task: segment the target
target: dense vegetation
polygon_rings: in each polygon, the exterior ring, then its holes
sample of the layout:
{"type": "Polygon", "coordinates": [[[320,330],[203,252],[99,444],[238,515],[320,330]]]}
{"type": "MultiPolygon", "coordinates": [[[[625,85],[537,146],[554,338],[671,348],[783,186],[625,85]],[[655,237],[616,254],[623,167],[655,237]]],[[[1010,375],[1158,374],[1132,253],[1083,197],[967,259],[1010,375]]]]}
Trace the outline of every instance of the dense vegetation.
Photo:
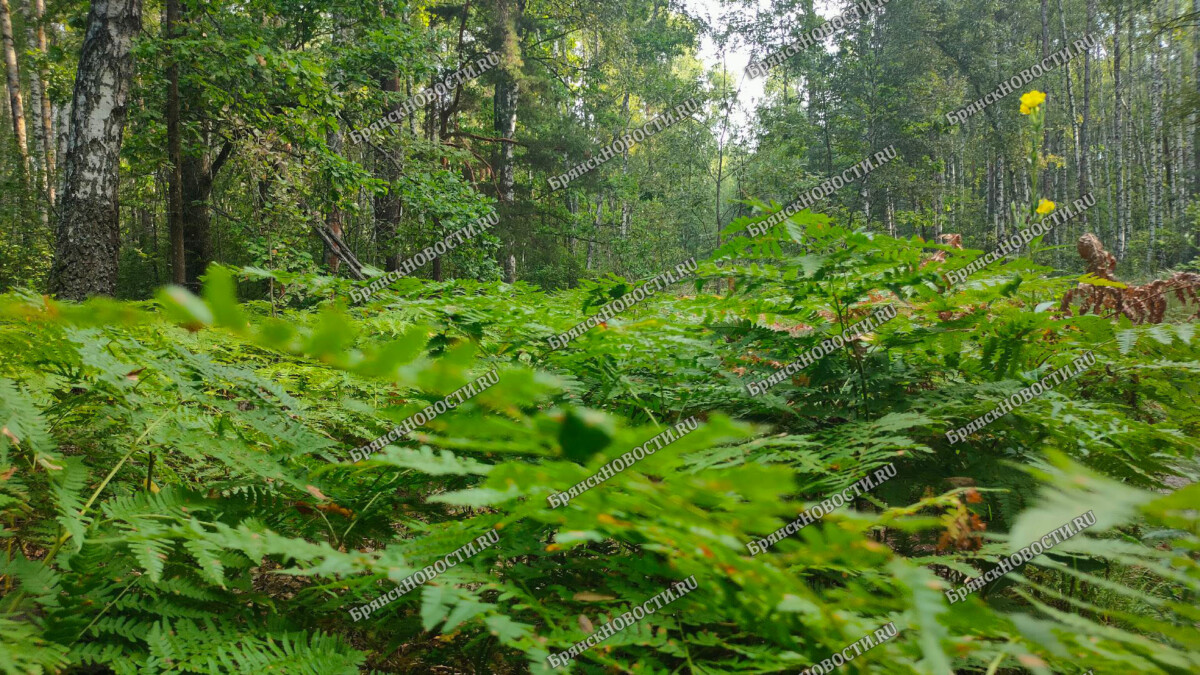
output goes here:
{"type": "Polygon", "coordinates": [[[704,37],[722,54],[772,55],[852,3],[774,0],[758,13],[735,1],[714,21],[674,2],[291,3],[0,0],[8,102],[0,143],[0,671],[7,673],[548,673],[577,642],[605,635],[561,670],[590,673],[801,673],[887,625],[898,631],[839,668],[868,673],[1200,673],[1200,464],[1200,338],[1200,161],[1197,132],[1200,13],[1180,0],[891,0],[769,71],[759,99],[742,94],[749,81],[698,50],[704,37]],[[1087,34],[1097,45],[956,125],[950,114],[1087,34]],[[693,99],[696,113],[612,153],[602,148],[693,99]],[[670,602],[609,635],[610,622],[672,588],[670,602]],[[814,200],[792,201],[843,174],[854,179],[814,200]],[[559,177],[594,158],[607,159],[559,189],[559,177]],[[412,97],[449,77],[451,85],[411,106],[412,97]],[[494,64],[460,78],[455,69],[490,58],[494,64]]]}

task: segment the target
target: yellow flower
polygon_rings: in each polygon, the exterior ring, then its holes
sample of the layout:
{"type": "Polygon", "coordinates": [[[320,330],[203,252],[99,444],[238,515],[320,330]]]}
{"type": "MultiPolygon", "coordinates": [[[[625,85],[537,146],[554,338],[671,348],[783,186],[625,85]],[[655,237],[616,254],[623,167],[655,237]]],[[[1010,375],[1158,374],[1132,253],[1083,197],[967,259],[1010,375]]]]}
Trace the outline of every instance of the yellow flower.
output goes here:
{"type": "Polygon", "coordinates": [[[1056,204],[1053,202],[1045,199],[1041,199],[1036,210],[1038,214],[1046,215],[1052,212],[1056,209],[1056,204]]]}
{"type": "Polygon", "coordinates": [[[1037,90],[1033,90],[1021,96],[1020,102],[1021,104],[1020,110],[1021,114],[1026,115],[1030,114],[1041,106],[1046,99],[1046,94],[1037,90]]]}

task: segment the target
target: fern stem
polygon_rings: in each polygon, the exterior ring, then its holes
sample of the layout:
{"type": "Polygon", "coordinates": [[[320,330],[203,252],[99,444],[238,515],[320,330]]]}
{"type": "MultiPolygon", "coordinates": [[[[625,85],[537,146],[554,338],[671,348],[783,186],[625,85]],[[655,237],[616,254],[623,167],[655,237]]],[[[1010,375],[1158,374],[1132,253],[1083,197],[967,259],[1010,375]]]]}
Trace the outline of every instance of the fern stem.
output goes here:
{"type": "Polygon", "coordinates": [[[149,454],[149,460],[147,470],[147,475],[145,485],[144,487],[145,491],[150,491],[151,487],[155,460],[155,454],[151,451],[149,454]]]}
{"type": "Polygon", "coordinates": [[[341,540],[344,544],[350,531],[357,523],[371,506],[383,493],[382,491],[373,496],[364,509],[360,510],[357,515],[342,534],[341,540]]]}
{"type": "Polygon", "coordinates": [[[990,665],[985,675],[995,675],[999,667],[1007,656],[1007,653],[1002,651],[997,656],[990,665]]]}
{"type": "MultiPolygon", "coordinates": [[[[152,430],[169,414],[175,410],[172,408],[161,415],[145,429],[142,433],[133,443],[130,449],[111,470],[79,511],[79,516],[83,516],[86,512],[95,502],[103,490],[127,460],[138,450],[141,443],[152,430]]],[[[51,560],[61,547],[71,536],[71,532],[64,532],[51,550],[42,561],[43,567],[51,560]]]]}
{"type": "MultiPolygon", "coordinates": [[[[145,429],[142,433],[133,443],[130,449],[113,468],[93,493],[87,502],[79,511],[81,517],[92,505],[123,464],[138,448],[140,444],[151,431],[169,414],[175,410],[172,408],[161,415],[145,429]]],[[[64,532],[43,559],[40,567],[46,567],[55,556],[62,546],[71,536],[71,532],[64,532]]],[[[14,595],[8,609],[9,613],[15,610],[26,595],[23,589],[14,595]]]]}
{"type": "Polygon", "coordinates": [[[68,646],[72,646],[82,638],[87,632],[113,605],[121,599],[124,595],[141,577],[135,576],[126,586],[118,596],[107,604],[103,609],[80,633],[68,646]]]}

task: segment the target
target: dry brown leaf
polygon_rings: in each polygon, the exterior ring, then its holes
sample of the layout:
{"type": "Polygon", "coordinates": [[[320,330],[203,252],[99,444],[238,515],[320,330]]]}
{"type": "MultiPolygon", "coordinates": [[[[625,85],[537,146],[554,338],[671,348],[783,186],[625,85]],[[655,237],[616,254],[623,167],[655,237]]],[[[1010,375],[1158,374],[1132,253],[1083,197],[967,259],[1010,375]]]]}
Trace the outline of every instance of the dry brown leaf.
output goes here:
{"type": "Polygon", "coordinates": [[[592,602],[609,601],[617,599],[613,596],[599,594],[591,592],[579,592],[573,595],[574,601],[587,602],[592,602]]]}
{"type": "Polygon", "coordinates": [[[39,455],[37,458],[38,463],[42,464],[45,467],[50,470],[58,471],[63,470],[63,467],[55,464],[51,462],[48,458],[39,455]]]}
{"type": "Polygon", "coordinates": [[[584,615],[580,614],[578,617],[578,623],[580,627],[586,634],[590,634],[594,632],[594,627],[590,620],[584,615]]]}

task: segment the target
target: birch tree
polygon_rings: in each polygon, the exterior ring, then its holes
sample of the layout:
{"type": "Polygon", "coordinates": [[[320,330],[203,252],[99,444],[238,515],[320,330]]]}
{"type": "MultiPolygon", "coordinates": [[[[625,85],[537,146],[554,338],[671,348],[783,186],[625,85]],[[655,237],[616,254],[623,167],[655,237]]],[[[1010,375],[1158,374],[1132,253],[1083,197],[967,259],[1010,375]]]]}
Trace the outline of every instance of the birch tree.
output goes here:
{"type": "Polygon", "coordinates": [[[6,85],[10,107],[13,130],[26,178],[31,175],[31,169],[26,130],[23,96],[20,86],[20,79],[9,0],[0,0],[0,41],[3,51],[6,74],[6,85]]]}
{"type": "Polygon", "coordinates": [[[63,167],[64,181],[54,263],[51,273],[51,292],[62,298],[77,300],[96,294],[112,295],[116,289],[119,248],[119,211],[118,204],[119,158],[127,109],[127,99],[133,72],[132,42],[141,28],[141,0],[92,0],[74,86],[69,138],[63,167]]]}

